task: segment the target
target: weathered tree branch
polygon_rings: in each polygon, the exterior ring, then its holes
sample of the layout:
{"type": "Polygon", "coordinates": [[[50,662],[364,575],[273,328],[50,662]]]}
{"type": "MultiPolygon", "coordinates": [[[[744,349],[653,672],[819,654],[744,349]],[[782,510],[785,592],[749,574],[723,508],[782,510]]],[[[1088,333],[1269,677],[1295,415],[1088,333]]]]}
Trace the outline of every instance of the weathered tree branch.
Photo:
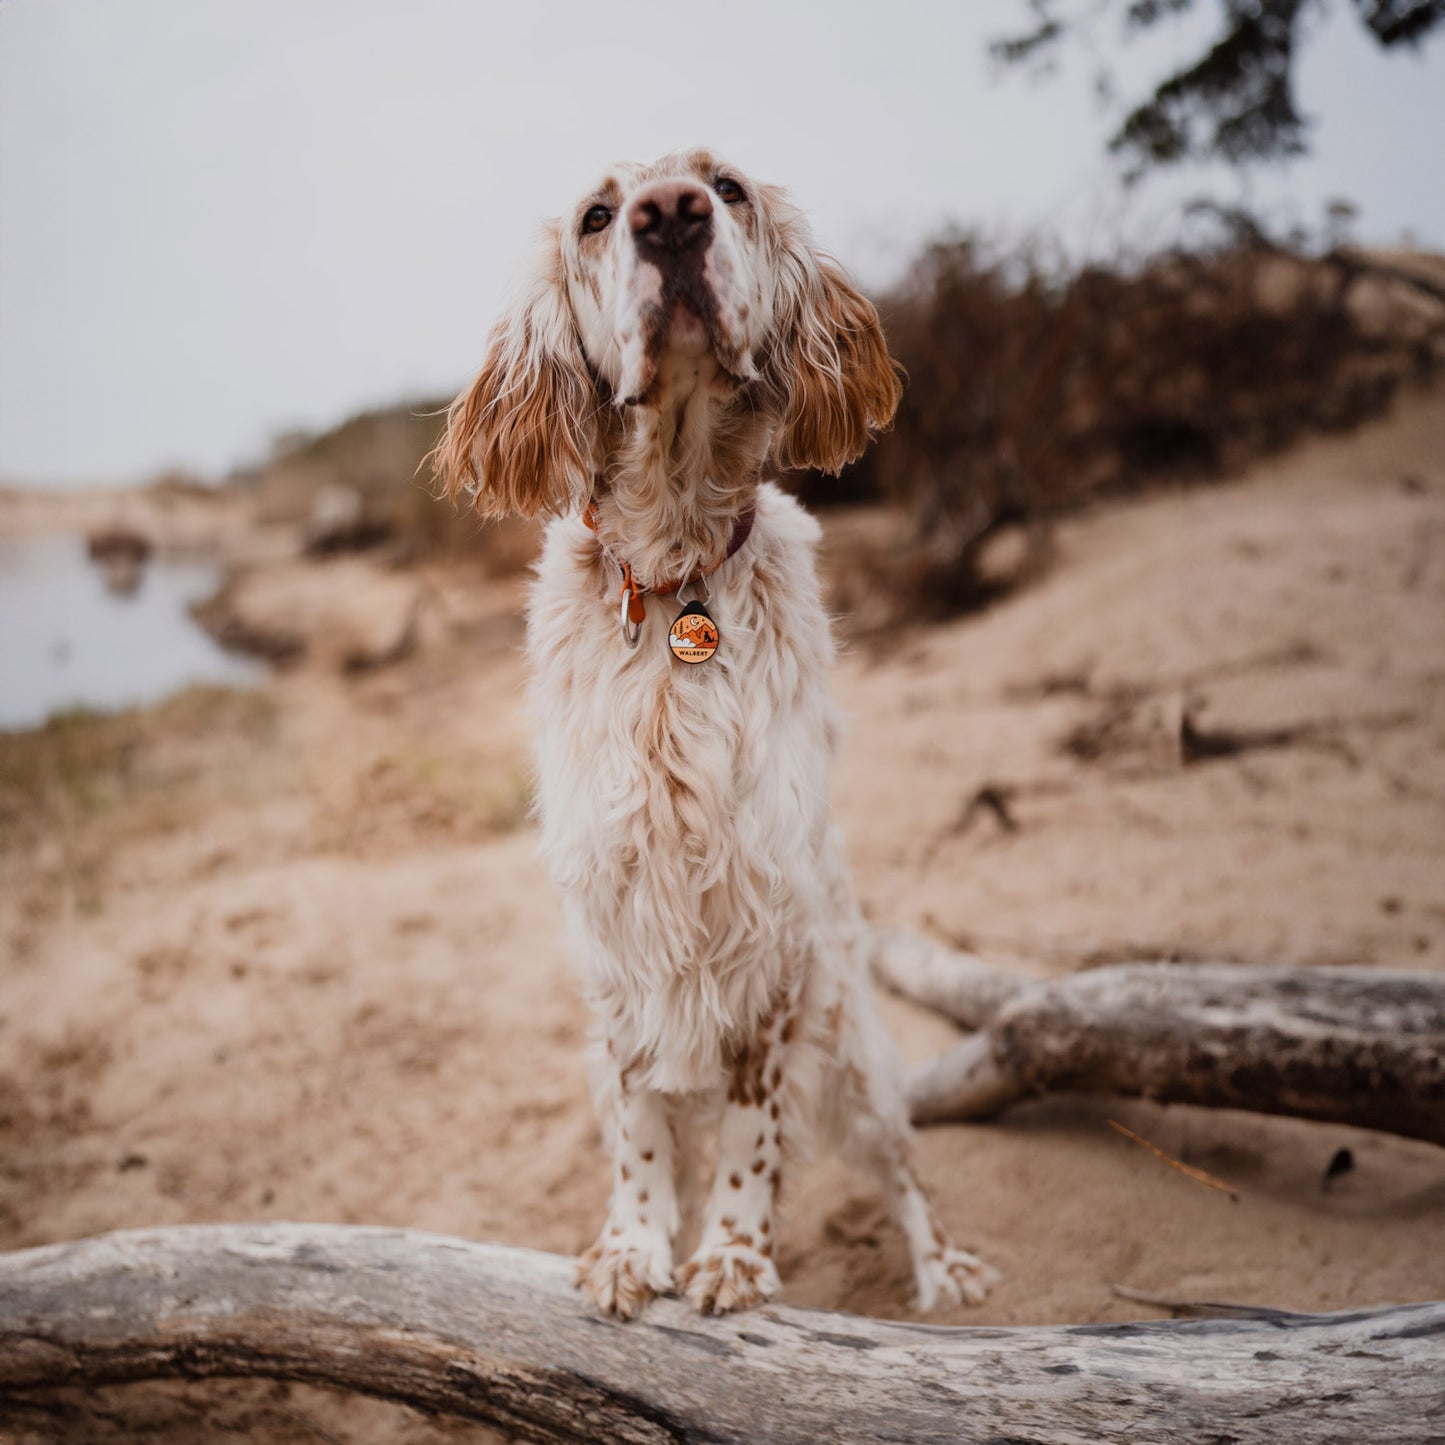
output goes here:
{"type": "Polygon", "coordinates": [[[916,1123],[991,1116],[1016,1101],[1054,1091],[1115,1095],[1280,1114],[1360,1126],[1445,1145],[1445,976],[1432,973],[1337,967],[1291,968],[1220,964],[1131,964],[1099,968],[1047,983],[1010,978],[977,959],[907,935],[880,935],[873,966],[884,983],[978,1031],[916,1071],[908,1086],[916,1123]]]}
{"type": "Polygon", "coordinates": [[[877,978],[891,989],[946,1016],[968,1029],[980,1028],[1002,1008],[1034,986],[1034,979],[1009,973],[975,955],[959,951],[919,933],[903,929],[875,928],[869,934],[871,968],[877,978]]]}
{"type": "Polygon", "coordinates": [[[1343,275],[1346,288],[1358,279],[1372,278],[1400,285],[1424,294],[1437,302],[1445,303],[1445,285],[1427,268],[1430,263],[1414,264],[1387,260],[1360,248],[1345,246],[1332,249],[1325,257],[1326,262],[1335,265],[1343,275]]]}
{"type": "Polygon", "coordinates": [[[495,1426],[537,1441],[699,1442],[940,1441],[1163,1441],[1422,1442],[1437,1438],[1445,1409],[1445,1378],[1436,1367],[1445,1330],[1445,1302],[1317,1316],[1261,1311],[1260,1318],[1000,1329],[943,1329],[779,1307],[711,1320],[676,1300],[655,1301],[642,1321],[624,1326],[598,1317],[571,1288],[572,1264],[558,1257],[414,1232],[328,1225],[206,1225],[127,1232],[0,1256],[0,1388],[13,1391],[170,1377],[257,1376],[332,1385],[495,1426]]]}

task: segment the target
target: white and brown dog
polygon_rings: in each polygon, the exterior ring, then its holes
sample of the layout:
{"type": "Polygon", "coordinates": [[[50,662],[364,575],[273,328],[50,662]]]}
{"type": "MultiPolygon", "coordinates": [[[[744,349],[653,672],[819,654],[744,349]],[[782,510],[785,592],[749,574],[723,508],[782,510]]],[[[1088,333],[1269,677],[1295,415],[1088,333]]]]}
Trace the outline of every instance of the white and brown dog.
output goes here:
{"type": "Polygon", "coordinates": [[[777,1291],[774,1208],[785,1162],[818,1135],[877,1167],[910,1246],[921,1308],[982,1300],[995,1272],[948,1242],[918,1184],[894,1051],[872,1007],[862,926],[829,810],[830,767],[838,726],[827,683],[835,651],[815,569],[816,522],[764,476],[770,466],[838,470],[891,422],[901,391],[874,309],[812,242],[802,217],[778,189],[751,181],[703,150],[616,169],[550,228],[523,293],[492,332],[482,373],[453,406],[435,464],[451,495],[468,497],[482,515],[552,513],[532,593],[528,635],[543,841],[600,1029],[596,1102],[616,1160],[609,1219],[580,1266],[580,1281],[602,1309],[627,1318],[676,1284],[703,1311],[746,1308],[777,1291]],[[695,1251],[675,1268],[682,1154],[720,1112],[718,1167],[695,1251]]]}

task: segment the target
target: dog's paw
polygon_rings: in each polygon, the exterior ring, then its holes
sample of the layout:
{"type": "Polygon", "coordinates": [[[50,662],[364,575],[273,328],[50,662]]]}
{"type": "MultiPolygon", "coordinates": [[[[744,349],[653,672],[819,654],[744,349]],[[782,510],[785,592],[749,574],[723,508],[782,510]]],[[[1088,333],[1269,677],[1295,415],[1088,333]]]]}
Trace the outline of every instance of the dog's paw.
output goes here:
{"type": "Polygon", "coordinates": [[[1002,1277],[998,1271],[974,1255],[950,1246],[920,1262],[916,1272],[918,1307],[923,1312],[956,1307],[963,1304],[978,1305],[984,1302],[993,1286],[999,1283],[1002,1277]]]}
{"type": "Polygon", "coordinates": [[[577,1260],[577,1283],[603,1312],[624,1320],[635,1318],[654,1295],[671,1291],[673,1287],[670,1252],[665,1245],[651,1247],[604,1236],[577,1260]]]}
{"type": "Polygon", "coordinates": [[[773,1296],[780,1289],[780,1280],[771,1259],[752,1247],[739,1244],[721,1244],[698,1251],[677,1270],[676,1284],[700,1312],[719,1314],[752,1307],[773,1296]]]}

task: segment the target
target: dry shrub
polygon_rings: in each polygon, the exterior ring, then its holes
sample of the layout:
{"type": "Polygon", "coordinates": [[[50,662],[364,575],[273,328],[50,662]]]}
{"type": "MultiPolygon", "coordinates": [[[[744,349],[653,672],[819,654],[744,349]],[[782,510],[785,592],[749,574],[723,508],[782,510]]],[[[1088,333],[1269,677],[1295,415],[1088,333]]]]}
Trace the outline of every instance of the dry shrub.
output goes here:
{"type": "Polygon", "coordinates": [[[157,704],[106,714],[78,708],[55,714],[36,729],[0,733],[0,851],[33,849],[41,840],[63,835],[80,822],[119,815],[139,801],[172,802],[184,787],[202,778],[218,737],[233,740],[238,754],[250,753],[271,736],[275,721],[275,701],[263,692],[199,685],[185,689],[157,704]]]}
{"type": "Polygon", "coordinates": [[[444,430],[446,401],[430,400],[365,411],[320,434],[295,433],[278,439],[269,462],[238,480],[256,490],[259,519],[270,524],[293,525],[307,534],[337,493],[352,496],[356,514],[308,548],[316,553],[384,547],[394,562],[405,562],[444,551],[479,556],[493,573],[504,574],[527,564],[536,549],[535,528],[519,522],[485,526],[475,517],[439,500],[427,458],[444,430]]]}
{"type": "Polygon", "coordinates": [[[363,412],[320,434],[290,434],[277,440],[271,460],[262,470],[257,481],[261,515],[268,522],[305,522],[319,493],[327,487],[345,487],[357,493],[380,521],[399,522],[409,509],[413,492],[424,496],[425,476],[417,472],[418,464],[436,440],[445,421],[438,404],[427,402],[363,412]]]}
{"type": "MultiPolygon", "coordinates": [[[[852,569],[872,599],[849,596],[847,605],[870,615],[944,616],[988,600],[1031,574],[1046,557],[1047,519],[1100,494],[1220,476],[1310,430],[1343,430],[1380,411],[1404,381],[1436,371],[1445,360],[1445,258],[1312,248],[1304,239],[1276,244],[1244,215],[1212,212],[1217,234],[1198,245],[1135,261],[1072,268],[1037,247],[1004,254],[966,236],[943,240],[925,250],[898,289],[880,302],[893,351],[910,375],[895,429],[839,480],[797,474],[788,480],[812,504],[893,500],[904,507],[910,523],[901,544],[895,527],[861,529],[852,569]]],[[[321,435],[285,438],[255,480],[264,519],[305,528],[327,491],[348,490],[361,501],[352,545],[384,545],[398,562],[440,551],[464,552],[500,575],[525,565],[536,549],[536,527],[525,523],[487,524],[436,499],[426,458],[445,425],[444,403],[431,401],[366,412],[321,435]]]]}
{"type": "MultiPolygon", "coordinates": [[[[1308,431],[1347,429],[1383,409],[1402,382],[1435,372],[1445,360],[1445,272],[1437,258],[1387,257],[1337,249],[1318,255],[1272,243],[1236,216],[1214,245],[1162,254],[1137,263],[1067,269],[1032,252],[1000,257],[970,238],[942,240],[923,253],[901,286],[881,303],[892,348],[910,374],[895,428],[846,480],[853,496],[901,501],[911,518],[911,542],[878,561],[879,582],[912,614],[943,616],[987,600],[1029,570],[1026,565],[998,574],[988,555],[1001,529],[1016,529],[1036,541],[1049,518],[1090,498],[1170,481],[1216,478],[1308,431]]],[[[808,478],[801,488],[812,501],[830,489],[808,478]]]]}

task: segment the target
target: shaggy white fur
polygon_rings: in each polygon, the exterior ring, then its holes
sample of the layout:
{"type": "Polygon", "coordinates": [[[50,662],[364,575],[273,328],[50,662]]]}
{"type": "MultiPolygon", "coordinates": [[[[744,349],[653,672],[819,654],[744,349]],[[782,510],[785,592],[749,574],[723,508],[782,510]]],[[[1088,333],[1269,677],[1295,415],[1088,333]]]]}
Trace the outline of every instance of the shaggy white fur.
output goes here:
{"type": "Polygon", "coordinates": [[[483,513],[553,511],[532,592],[528,632],[543,844],[598,1023],[597,1105],[616,1160],[610,1215],[578,1278],[602,1308],[628,1318],[654,1293],[680,1286],[702,1310],[746,1307],[776,1292],[774,1209],[783,1167],[818,1137],[877,1168],[911,1247],[920,1307],[982,1300],[995,1273],[946,1239],[917,1183],[896,1059],[872,1007],[862,927],[829,811],[829,770],[839,725],[826,683],[835,652],[815,570],[816,522],[761,474],[770,462],[838,469],[893,417],[899,386],[872,308],[813,244],[783,193],[747,180],[703,151],[615,171],[548,235],[527,288],[494,332],[482,375],[454,406],[437,465],[454,493],[468,493],[483,513]],[[719,1160],[696,1251],[676,1267],[683,1153],[715,1117],[719,1160]],[[687,597],[704,588],[722,639],[713,658],[692,667],[673,658],[666,632],[681,603],[656,594],[684,579],[687,597]],[[756,516],[745,544],[727,556],[738,519],[751,507],[756,516]]]}

